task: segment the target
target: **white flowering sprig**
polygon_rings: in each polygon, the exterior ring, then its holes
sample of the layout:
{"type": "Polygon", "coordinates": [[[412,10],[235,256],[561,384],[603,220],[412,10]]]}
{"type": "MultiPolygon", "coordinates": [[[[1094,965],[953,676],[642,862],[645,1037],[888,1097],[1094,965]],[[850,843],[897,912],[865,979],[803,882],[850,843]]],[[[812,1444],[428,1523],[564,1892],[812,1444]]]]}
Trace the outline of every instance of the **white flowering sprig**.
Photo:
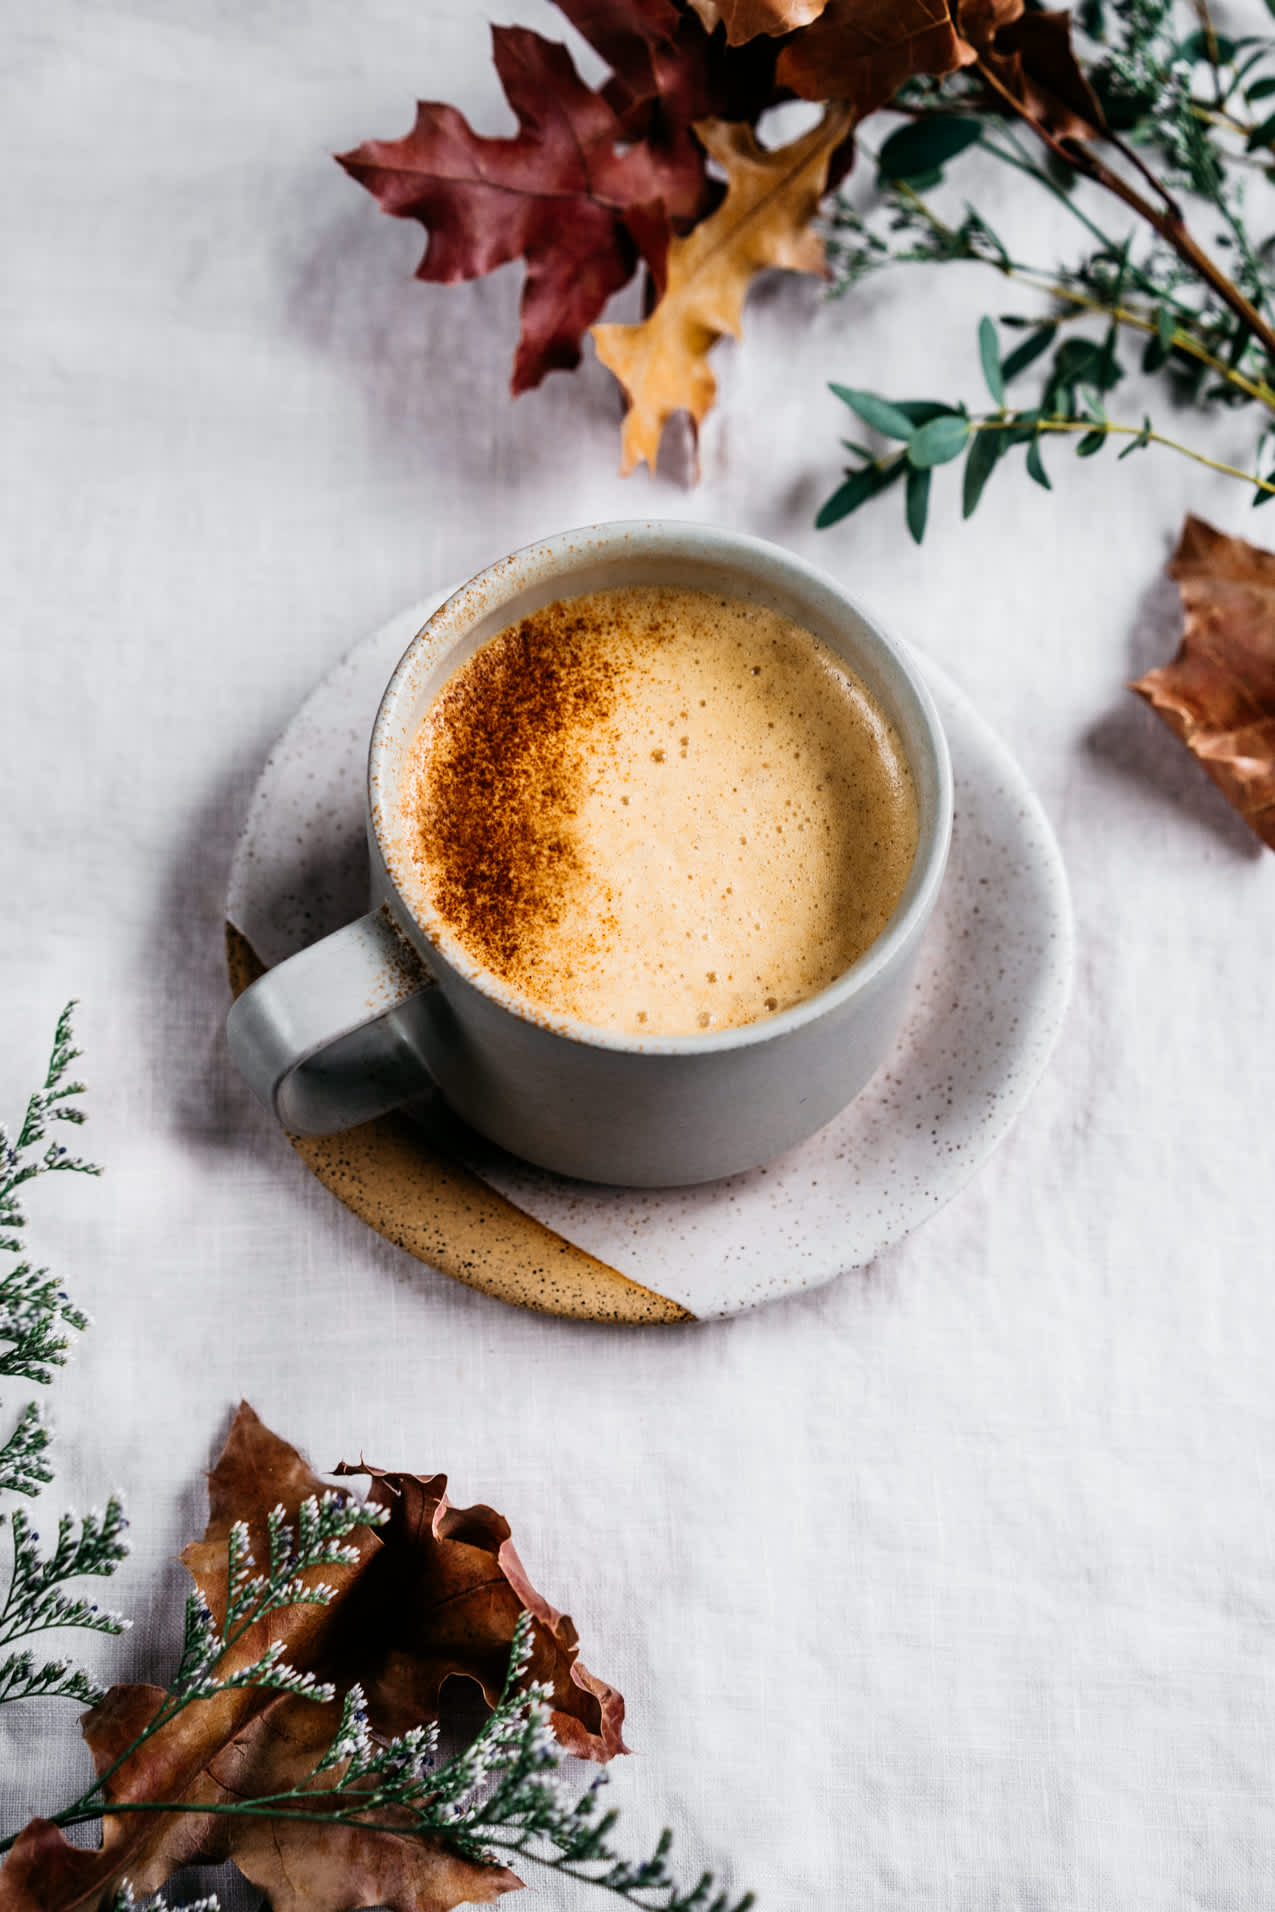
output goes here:
{"type": "Polygon", "coordinates": [[[490,1860],[501,1853],[595,1885],[648,1912],[745,1912],[756,1903],[751,1891],[736,1899],[705,1871],[689,1886],[680,1885],[667,1866],[673,1835],[665,1828],[651,1854],[642,1861],[624,1859],[609,1840],[620,1815],[614,1810],[599,1811],[599,1797],[607,1776],[600,1774],[581,1796],[563,1786],[559,1771],[562,1755],[549,1723],[549,1692],[542,1685],[519,1685],[530,1656],[531,1620],[524,1612],[515,1633],[509,1669],[502,1698],[473,1745],[434,1779],[440,1804],[455,1813],[444,1834],[471,1857],[490,1860]],[[468,1760],[473,1788],[466,1793],[449,1775],[468,1760]]]}
{"type": "MultiPolygon", "coordinates": [[[[83,1083],[65,1078],[79,1056],[72,1039],[72,1003],[60,1015],[43,1085],[31,1094],[16,1140],[0,1126],[0,1253],[21,1258],[0,1275],[0,1375],[49,1386],[55,1368],[65,1365],[70,1347],[70,1331],[84,1331],[88,1318],[71,1302],[57,1280],[22,1257],[25,1220],[18,1191],[40,1176],[61,1171],[98,1176],[100,1168],[74,1155],[48,1133],[53,1122],[81,1125],[86,1116],[73,1099],[84,1093],[83,1083]]],[[[53,1478],[44,1457],[50,1437],[34,1404],[29,1404],[0,1451],[0,1490],[32,1495],[53,1478]]]]}
{"type": "MultiPolygon", "coordinates": [[[[199,1589],[188,1597],[178,1670],[144,1728],[70,1805],[47,1817],[62,1829],[132,1813],[247,1816],[302,1823],[309,1834],[330,1826],[442,1844],[479,1864],[499,1864],[505,1855],[596,1885],[645,1912],[749,1912],[752,1894],[733,1900],[707,1872],[683,1888],[666,1866],[672,1838],[666,1831],[645,1861],[626,1861],[609,1843],[619,1815],[598,1809],[599,1779],[579,1798],[563,1781],[547,1686],[527,1682],[534,1623],[525,1611],[515,1627],[506,1679],[497,1704],[472,1744],[441,1762],[438,1726],[424,1724],[390,1739],[373,1732],[365,1692],[355,1683],[344,1695],[337,1731],[308,1774],[278,1793],[217,1801],[108,1799],[112,1779],[159,1733],[189,1709],[232,1690],[252,1689],[322,1704],[334,1702],[336,1688],[288,1662],[284,1640],[274,1640],[245,1665],[236,1651],[255,1627],[290,1607],[328,1605],[337,1589],[315,1570],[356,1566],[361,1555],[350,1537],[389,1518],[386,1510],[332,1490],[304,1500],[293,1520],[277,1505],[266,1518],[265,1560],[258,1562],[247,1523],[233,1522],[226,1539],[227,1597],[220,1621],[199,1589]]],[[[93,1705],[103,1694],[90,1672],[64,1658],[39,1663],[25,1642],[34,1634],[68,1627],[117,1634],[128,1622],[65,1588],[76,1577],[110,1575],[126,1553],[124,1510],[113,1496],[103,1512],[62,1516],[50,1554],[41,1556],[38,1533],[20,1508],[0,1517],[9,1534],[9,1579],[0,1593],[0,1655],[0,1701],[54,1694],[93,1705]]],[[[100,1172],[47,1138],[50,1122],[84,1120],[73,1100],[83,1089],[65,1078],[74,1059],[69,1006],[59,1021],[46,1081],[31,1099],[15,1144],[0,1131],[0,1251],[20,1254],[18,1189],[40,1174],[55,1171],[100,1172]]],[[[87,1320],[47,1272],[22,1261],[0,1280],[0,1374],[48,1385],[87,1320]]],[[[24,1409],[0,1452],[0,1489],[31,1496],[50,1480],[48,1433],[34,1404],[24,1409]]],[[[125,1879],[110,1899],[109,1912],[220,1912],[215,1895],[171,1908],[161,1892],[139,1897],[125,1879]]],[[[15,1845],[16,1833],[0,1838],[0,1855],[15,1845]]]]}
{"type": "MultiPolygon", "coordinates": [[[[234,1522],[227,1538],[228,1565],[227,1608],[219,1625],[200,1588],[187,1597],[182,1651],[174,1680],[145,1728],[98,1776],[93,1785],[62,1813],[53,1815],[53,1823],[66,1826],[101,1816],[107,1783],[153,1737],[194,1704],[233,1690],[258,1689],[327,1704],[335,1698],[336,1688],[287,1662],[285,1640],[274,1639],[255,1660],[236,1666],[232,1653],[247,1634],[271,1615],[297,1605],[327,1605],[336,1595],[328,1582],[307,1582],[303,1576],[317,1567],[357,1564],[358,1550],[347,1539],[356,1529],[383,1525],[387,1511],[331,1489],[302,1503],[295,1527],[279,1505],[268,1516],[269,1565],[258,1570],[247,1524],[234,1522]]],[[[184,1810],[180,1805],[146,1804],[110,1810],[184,1810]]]]}
{"type": "MultiPolygon", "coordinates": [[[[672,1835],[665,1830],[650,1856],[638,1862],[621,1858],[610,1842],[619,1814],[599,1811],[600,1778],[579,1798],[562,1781],[563,1754],[550,1725],[550,1690],[541,1683],[523,1683],[533,1645],[533,1618],[524,1611],[515,1628],[505,1683],[498,1703],[471,1744],[440,1765],[438,1727],[431,1723],[387,1740],[372,1731],[365,1694],[357,1683],[347,1691],[334,1737],[306,1776],[279,1792],[216,1803],[134,1799],[110,1803],[111,1814],[191,1812],[303,1822],[309,1831],[338,1827],[444,1844],[479,1864],[498,1864],[507,1856],[595,1885],[645,1912],[749,1912],[753,1894],[734,1898],[706,1872],[684,1887],[667,1868],[672,1835]]],[[[201,1594],[188,1601],[185,1639],[176,1678],[147,1728],[73,1805],[50,1817],[61,1827],[97,1820],[108,1810],[103,1789],[120,1766],[188,1706],[233,1688],[254,1685],[323,1703],[334,1698],[333,1688],[289,1667],[276,1644],[249,1667],[222,1672],[220,1663],[246,1629],[282,1605],[331,1599],[332,1589],[299,1585],[296,1577],[310,1567],[343,1559],[340,1536],[358,1525],[379,1524],[383,1511],[334,1494],[304,1505],[301,1519],[313,1537],[310,1547],[293,1549],[293,1531],[283,1518],[271,1532],[273,1570],[258,1573],[245,1535],[235,1540],[235,1576],[242,1591],[237,1624],[218,1626],[201,1594]]],[[[139,1912],[130,1895],[118,1896],[111,1912],[139,1912]]],[[[168,1912],[152,1899],[141,1912],[168,1912]]],[[[204,1901],[177,1912],[208,1912],[204,1901]]]]}
{"type": "MultiPolygon", "coordinates": [[[[85,1116],[75,1099],[84,1094],[83,1084],[67,1077],[80,1052],[73,1045],[71,1003],[60,1015],[43,1084],[31,1095],[15,1141],[0,1128],[0,1252],[20,1258],[0,1275],[0,1376],[48,1386],[69,1357],[72,1332],[83,1332],[89,1321],[53,1276],[24,1257],[21,1231],[27,1226],[18,1191],[40,1176],[60,1172],[98,1175],[97,1166],[75,1155],[49,1134],[53,1123],[83,1124],[85,1116]]],[[[0,1703],[35,1697],[63,1697],[90,1704],[101,1698],[101,1686],[85,1668],[65,1656],[40,1660],[25,1643],[38,1633],[70,1629],[117,1635],[128,1623],[118,1614],[65,1589],[75,1578],[110,1576],[127,1553],[126,1523],[120,1501],[112,1496],[102,1512],[61,1516],[51,1553],[41,1556],[38,1533],[21,1508],[0,1514],[0,1525],[9,1528],[8,1580],[0,1600],[0,1656],[0,1703]]],[[[36,1402],[26,1404],[0,1450],[0,1491],[32,1497],[54,1478],[48,1455],[51,1437],[36,1402]]]]}

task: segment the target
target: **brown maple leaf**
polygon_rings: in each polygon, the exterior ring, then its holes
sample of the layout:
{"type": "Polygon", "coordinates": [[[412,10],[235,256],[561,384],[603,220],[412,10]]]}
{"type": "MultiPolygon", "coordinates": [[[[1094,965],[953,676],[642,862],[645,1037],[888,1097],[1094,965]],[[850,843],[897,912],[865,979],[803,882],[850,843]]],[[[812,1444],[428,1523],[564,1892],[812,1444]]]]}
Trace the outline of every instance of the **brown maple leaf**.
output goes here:
{"type": "Polygon", "coordinates": [[[1188,515],[1168,570],[1179,586],[1186,621],[1181,646],[1172,662],[1141,677],[1132,685],[1192,751],[1212,779],[1265,845],[1275,849],[1275,556],[1188,515]]]}
{"type": "MultiPolygon", "coordinates": [[[[378,1808],[378,1829],[215,1813],[208,1808],[275,1795],[306,1779],[337,1733],[343,1696],[357,1679],[365,1691],[372,1730],[389,1737],[440,1718],[449,1680],[467,1679],[493,1703],[503,1681],[515,1624],[524,1607],[534,1616],[530,1677],[544,1680],[551,1693],[551,1726],[567,1749],[600,1761],[622,1750],[623,1699],[579,1664],[575,1628],[531,1587],[509,1539],[508,1524],[489,1508],[454,1509],[446,1499],[444,1476],[419,1477],[357,1467],[373,1476],[372,1500],[392,1510],[384,1527],[354,1531],[355,1563],[309,1570],[335,1590],[326,1605],[291,1605],[253,1626],[219,1664],[220,1674],[253,1665],[272,1641],[282,1642],[289,1666],[337,1689],[328,1704],[249,1685],[186,1706],[133,1751],[138,1735],[154,1725],[166,1695],[150,1685],[118,1685],[83,1720],[84,1733],[105,1789],[102,1848],[74,1848],[51,1822],[34,1819],[18,1838],[0,1875],[0,1912],[88,1912],[108,1901],[125,1877],[139,1894],[157,1891],[178,1866],[232,1860],[277,1912],[346,1912],[385,1904],[400,1912],[447,1912],[460,1903],[487,1903],[522,1884],[506,1867],[473,1861],[437,1842],[404,1837],[378,1808]],[[178,1813],[109,1810],[142,1802],[172,1802],[178,1813]]],[[[293,1521],[303,1500],[329,1491],[293,1447],[270,1432],[246,1404],[241,1406],[211,1481],[208,1531],[181,1556],[220,1626],[227,1595],[227,1539],[234,1522],[246,1522],[255,1559],[268,1558],[267,1517],[276,1505],[293,1521]]],[[[344,1791],[339,1768],[323,1805],[358,1809],[358,1785],[344,1791]]]]}
{"type": "Polygon", "coordinates": [[[707,354],[723,333],[740,334],[744,299],[754,274],[768,266],[821,274],[825,269],[822,243],[810,225],[826,185],[833,156],[847,138],[853,122],[849,109],[835,106],[805,136],[780,149],[763,150],[747,125],[703,121],[696,129],[706,149],[727,175],[727,193],[719,208],[685,237],[670,243],[667,285],[652,314],[639,325],[598,325],[592,329],[599,357],[620,381],[630,401],[623,432],[622,470],[629,472],[643,459],[654,469],[663,427],[675,411],[686,410],[696,428],[714,403],[716,385],[707,354]]]}
{"type": "Polygon", "coordinates": [[[659,281],[670,227],[663,197],[670,175],[641,140],[631,145],[614,106],[582,82],[566,49],[527,29],[493,27],[493,60],[520,129],[513,139],[481,138],[454,107],[422,101],[412,132],[397,141],[370,141],[337,159],[394,216],[420,220],[430,235],[416,277],[440,284],[475,278],[522,257],[527,268],[512,386],[515,395],[536,385],[549,370],[577,365],[583,333],[644,257],[659,281]]]}

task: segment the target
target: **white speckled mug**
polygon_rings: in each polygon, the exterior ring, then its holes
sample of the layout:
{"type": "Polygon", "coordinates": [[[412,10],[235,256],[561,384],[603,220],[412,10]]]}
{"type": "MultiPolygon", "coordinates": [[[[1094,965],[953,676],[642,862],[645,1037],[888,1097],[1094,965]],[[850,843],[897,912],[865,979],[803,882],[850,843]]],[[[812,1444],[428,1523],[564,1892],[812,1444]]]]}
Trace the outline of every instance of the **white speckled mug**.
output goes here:
{"type": "Polygon", "coordinates": [[[566,1175],[630,1186],[668,1186],[705,1181],[760,1165],[820,1128],[862,1088],[887,1053],[902,1019],[915,958],[942,881],[952,822],[952,778],[946,742],[929,692],[908,655],[874,626],[830,579],[781,549],[726,530],[681,523],[637,521],[591,526],[529,546],[487,569],[447,600],[410,643],[384,695],[372,734],[368,773],[371,913],[270,970],[239,997],[227,1022],[232,1054],[260,1098],[294,1134],[331,1134],[411,1101],[432,1082],[464,1121],[516,1155],[566,1175]],[[399,794],[418,726],[446,678],[489,637],[548,602],[610,586],[672,584],[762,602],[805,627],[847,662],[879,702],[902,740],[918,796],[920,831],[915,861],[896,911],[870,948],[827,989],[761,1022],[702,1035],[644,1036],[531,1017],[502,979],[476,965],[442,921],[409,907],[397,878],[399,794]]]}

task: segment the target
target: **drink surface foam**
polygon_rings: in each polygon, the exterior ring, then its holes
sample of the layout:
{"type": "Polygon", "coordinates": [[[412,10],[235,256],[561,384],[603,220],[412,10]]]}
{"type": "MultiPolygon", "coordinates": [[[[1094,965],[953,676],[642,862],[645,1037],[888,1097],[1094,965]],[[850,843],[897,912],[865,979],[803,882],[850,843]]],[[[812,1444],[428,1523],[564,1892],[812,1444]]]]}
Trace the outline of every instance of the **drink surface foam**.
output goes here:
{"type": "Polygon", "coordinates": [[[919,835],[915,790],[898,737],[870,693],[831,651],[795,622],[764,606],[681,587],[624,587],[555,602],[489,639],[446,682],[423,719],[403,788],[402,815],[411,868],[407,900],[444,924],[470,958],[524,998],[531,1012],[634,1034],[697,1034],[758,1022],[829,986],[874,942],[895,909],[911,868],[919,835]]]}

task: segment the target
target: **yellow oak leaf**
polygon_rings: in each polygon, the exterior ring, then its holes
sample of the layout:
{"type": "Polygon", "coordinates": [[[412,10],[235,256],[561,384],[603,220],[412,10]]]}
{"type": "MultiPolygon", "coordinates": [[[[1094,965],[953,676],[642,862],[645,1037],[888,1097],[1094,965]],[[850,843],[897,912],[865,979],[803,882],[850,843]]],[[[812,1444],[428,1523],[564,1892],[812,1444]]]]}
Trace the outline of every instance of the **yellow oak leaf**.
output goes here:
{"type": "Polygon", "coordinates": [[[674,237],[669,246],[665,290],[650,315],[640,323],[595,325],[592,329],[598,356],[620,381],[630,402],[622,434],[622,472],[628,474],[643,460],[654,470],[663,428],[675,411],[686,410],[697,428],[714,403],[717,385],[706,355],[723,334],[740,335],[744,301],[753,276],[768,266],[819,274],[825,271],[823,246],[811,223],[826,186],[830,159],[854,125],[851,108],[833,104],[809,133],[778,150],[762,149],[748,125],[717,121],[698,122],[694,130],[710,157],[724,169],[728,190],[718,209],[684,237],[674,237]]]}

